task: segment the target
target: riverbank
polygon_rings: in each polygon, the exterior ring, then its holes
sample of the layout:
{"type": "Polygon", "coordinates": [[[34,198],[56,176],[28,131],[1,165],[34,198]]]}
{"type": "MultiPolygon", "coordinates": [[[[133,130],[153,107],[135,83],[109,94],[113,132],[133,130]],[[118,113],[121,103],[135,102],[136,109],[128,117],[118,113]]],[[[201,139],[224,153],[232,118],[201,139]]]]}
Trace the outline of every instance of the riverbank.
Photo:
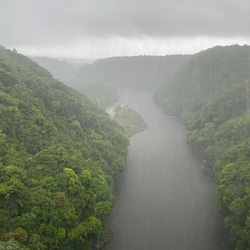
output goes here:
{"type": "Polygon", "coordinates": [[[125,89],[120,92],[120,102],[133,108],[144,120],[148,124],[148,129],[131,137],[126,169],[117,181],[115,193],[116,205],[109,221],[114,232],[113,238],[104,246],[103,250],[136,250],[141,249],[148,250],[152,249],[159,250],[164,249],[183,250],[230,250],[234,249],[229,239],[229,234],[222,217],[216,214],[214,194],[216,187],[207,169],[194,155],[191,149],[186,143],[187,131],[183,125],[176,120],[164,114],[154,103],[150,93],[125,89]]]}
{"type": "Polygon", "coordinates": [[[113,119],[124,128],[125,132],[125,133],[128,137],[132,137],[135,134],[145,130],[147,128],[147,124],[146,123],[141,116],[132,109],[127,106],[123,105],[117,105],[113,107],[112,107],[105,111],[110,115],[110,117],[113,119]]]}

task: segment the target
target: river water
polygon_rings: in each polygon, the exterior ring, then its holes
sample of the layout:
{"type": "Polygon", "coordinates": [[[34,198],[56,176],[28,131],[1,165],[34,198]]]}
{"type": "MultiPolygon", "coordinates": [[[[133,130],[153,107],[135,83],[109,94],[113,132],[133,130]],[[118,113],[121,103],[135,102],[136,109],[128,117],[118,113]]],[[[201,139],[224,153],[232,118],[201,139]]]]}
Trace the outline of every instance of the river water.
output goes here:
{"type": "Polygon", "coordinates": [[[104,246],[103,250],[205,250],[229,250],[233,249],[228,232],[225,228],[222,218],[216,214],[214,196],[215,186],[213,182],[211,170],[206,168],[193,154],[186,142],[187,131],[181,123],[165,114],[154,104],[152,94],[145,92],[122,89],[120,93],[119,103],[124,104],[132,108],[143,117],[148,126],[146,130],[133,136],[130,140],[130,146],[127,160],[126,169],[117,181],[115,190],[116,204],[109,222],[114,230],[114,238],[104,246]]]}

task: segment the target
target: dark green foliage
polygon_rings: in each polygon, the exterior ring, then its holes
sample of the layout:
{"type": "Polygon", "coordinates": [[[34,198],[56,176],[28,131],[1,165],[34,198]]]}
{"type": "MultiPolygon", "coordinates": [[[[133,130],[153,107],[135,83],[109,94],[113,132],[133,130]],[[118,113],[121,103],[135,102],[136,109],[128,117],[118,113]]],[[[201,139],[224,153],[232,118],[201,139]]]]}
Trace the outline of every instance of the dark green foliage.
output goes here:
{"type": "Polygon", "coordinates": [[[249,152],[250,148],[249,139],[227,150],[222,156],[220,160],[215,163],[214,167],[216,175],[216,179],[219,186],[216,192],[216,199],[217,211],[221,213],[225,216],[226,225],[231,229],[232,238],[236,243],[238,249],[250,249],[250,240],[249,236],[250,232],[250,193],[250,156],[249,152]]]}
{"type": "Polygon", "coordinates": [[[249,98],[248,90],[250,86],[249,81],[244,84],[240,84],[229,89],[222,91],[220,95],[206,106],[193,114],[188,123],[188,128],[192,131],[188,138],[188,142],[197,150],[202,151],[206,151],[206,160],[208,164],[215,160],[222,152],[234,145],[240,143],[247,138],[250,137],[250,132],[249,127],[250,125],[249,108],[248,102],[249,98]]]}
{"type": "MultiPolygon", "coordinates": [[[[117,101],[119,97],[117,91],[115,87],[109,84],[105,84],[97,82],[86,83],[80,80],[76,79],[77,74],[77,70],[70,64],[64,61],[61,61],[54,59],[43,57],[33,57],[32,60],[36,62],[41,66],[48,70],[52,74],[54,78],[58,79],[68,85],[77,89],[82,93],[89,99],[94,103],[100,107],[105,108],[111,105],[117,101]]],[[[54,102],[53,105],[56,108],[58,108],[58,102],[54,102]]],[[[80,67],[80,65],[77,66],[80,67]]]]}
{"type": "Polygon", "coordinates": [[[0,247],[13,246],[13,249],[20,244],[28,249],[90,249],[93,245],[104,232],[106,219],[110,214],[115,202],[112,193],[113,179],[119,171],[124,169],[127,152],[128,140],[123,133],[123,129],[102,110],[94,105],[79,92],[54,79],[48,72],[29,59],[23,56],[0,47],[0,194],[0,241],[0,247]]]}
{"type": "Polygon", "coordinates": [[[189,127],[191,131],[188,140],[192,147],[202,154],[205,162],[208,166],[213,166],[216,180],[218,187],[216,194],[216,201],[217,211],[225,216],[226,225],[231,229],[232,238],[236,243],[238,249],[250,249],[250,240],[248,235],[250,234],[249,220],[250,206],[250,175],[250,120],[248,102],[249,97],[246,90],[250,87],[249,83],[245,83],[226,91],[204,108],[194,114],[193,118],[191,119],[189,127]],[[236,98],[241,95],[241,98],[236,98]]]}
{"type": "Polygon", "coordinates": [[[155,99],[162,107],[165,111],[172,115],[178,115],[176,116],[184,115],[183,113],[195,112],[210,102],[212,98],[216,97],[221,91],[236,85],[250,79],[250,73],[249,69],[250,65],[250,46],[241,46],[233,45],[235,46],[220,47],[218,46],[199,53],[193,56],[189,62],[185,64],[181,70],[161,88],[155,93],[155,99]]]}
{"type": "Polygon", "coordinates": [[[216,193],[216,203],[217,211],[225,216],[226,225],[231,231],[232,238],[236,244],[236,249],[241,250],[250,249],[250,101],[250,46],[241,46],[216,47],[199,53],[192,57],[191,61],[169,82],[155,94],[155,99],[168,113],[180,116],[185,119],[189,131],[188,142],[202,159],[207,166],[213,167],[215,175],[215,179],[218,185],[216,193]]]}
{"type": "Polygon", "coordinates": [[[249,47],[230,46],[225,48],[217,47],[207,51],[195,55],[191,62],[175,77],[171,83],[156,94],[156,98],[165,109],[172,114],[180,115],[186,119],[187,125],[190,132],[188,138],[188,142],[203,159],[206,166],[213,166],[218,187],[216,194],[216,201],[217,211],[225,216],[226,225],[230,228],[232,234],[232,238],[236,243],[237,249],[250,249],[250,226],[249,222],[250,208],[250,156],[249,152],[250,130],[249,102],[250,74],[250,64],[249,59],[250,51],[249,47]]]}

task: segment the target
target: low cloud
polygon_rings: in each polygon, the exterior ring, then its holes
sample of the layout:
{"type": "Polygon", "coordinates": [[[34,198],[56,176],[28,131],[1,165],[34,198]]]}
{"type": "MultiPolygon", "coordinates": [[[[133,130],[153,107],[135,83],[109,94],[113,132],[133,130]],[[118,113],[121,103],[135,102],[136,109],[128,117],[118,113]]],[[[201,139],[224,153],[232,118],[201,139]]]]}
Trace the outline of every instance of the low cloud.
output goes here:
{"type": "Polygon", "coordinates": [[[27,0],[23,1],[17,0],[2,0],[0,12],[1,20],[0,29],[2,45],[9,46],[37,48],[54,47],[78,45],[80,40],[86,45],[88,41],[92,41],[96,44],[100,41],[112,41],[122,39],[126,41],[140,41],[144,39],[159,40],[179,39],[180,40],[199,37],[209,37],[213,39],[221,38],[230,39],[241,37],[246,38],[250,37],[250,30],[248,26],[250,22],[250,16],[248,12],[250,5],[250,0],[205,0],[177,0],[173,1],[167,0],[151,0],[147,1],[141,0],[76,0],[72,1],[68,0],[55,0],[51,1],[47,0],[27,0]]]}

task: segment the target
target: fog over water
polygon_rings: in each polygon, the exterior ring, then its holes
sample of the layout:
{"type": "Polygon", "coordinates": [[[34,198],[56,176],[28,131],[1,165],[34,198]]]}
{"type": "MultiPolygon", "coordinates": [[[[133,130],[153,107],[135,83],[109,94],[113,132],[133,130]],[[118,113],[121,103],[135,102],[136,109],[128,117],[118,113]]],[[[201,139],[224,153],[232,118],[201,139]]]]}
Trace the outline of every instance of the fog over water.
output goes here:
{"type": "Polygon", "coordinates": [[[202,163],[196,159],[186,141],[187,131],[183,125],[173,118],[166,115],[154,104],[152,94],[144,92],[123,89],[119,91],[120,95],[119,103],[124,104],[132,108],[142,116],[148,125],[148,129],[131,137],[126,169],[117,181],[114,192],[117,200],[113,213],[110,219],[110,223],[114,231],[114,237],[103,249],[108,250],[160,250],[164,249],[183,250],[229,250],[234,248],[229,240],[229,236],[224,224],[222,217],[216,214],[214,197],[215,185],[212,179],[212,171],[204,167],[202,163]]]}

